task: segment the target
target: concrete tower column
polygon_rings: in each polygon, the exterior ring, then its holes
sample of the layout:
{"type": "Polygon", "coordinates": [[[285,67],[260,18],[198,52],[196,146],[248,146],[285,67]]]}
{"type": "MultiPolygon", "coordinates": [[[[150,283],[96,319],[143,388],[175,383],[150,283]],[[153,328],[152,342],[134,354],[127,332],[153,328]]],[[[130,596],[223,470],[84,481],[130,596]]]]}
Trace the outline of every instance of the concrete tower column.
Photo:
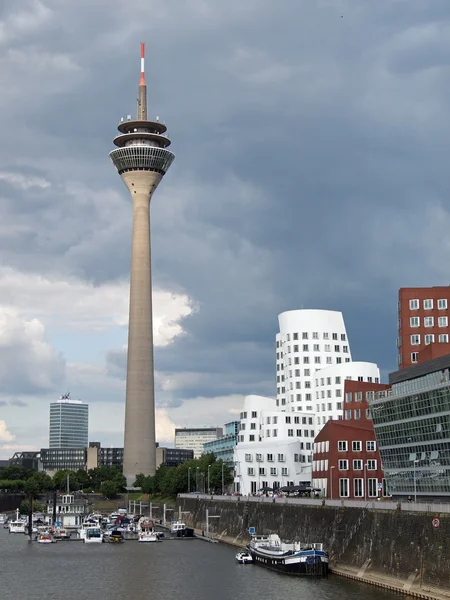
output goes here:
{"type": "Polygon", "coordinates": [[[133,206],[133,216],[128,343],[123,474],[126,478],[128,487],[132,486],[137,474],[154,475],[156,467],[155,418],[152,308],[151,256],[150,241],[150,201],[153,193],[174,159],[174,155],[166,149],[171,143],[165,132],[167,127],[158,121],[147,121],[147,92],[144,73],[144,48],[141,44],[141,78],[138,90],[138,115],[136,120],[122,121],[118,127],[120,134],[113,140],[118,149],[111,151],[110,156],[131,195],[133,206]]]}

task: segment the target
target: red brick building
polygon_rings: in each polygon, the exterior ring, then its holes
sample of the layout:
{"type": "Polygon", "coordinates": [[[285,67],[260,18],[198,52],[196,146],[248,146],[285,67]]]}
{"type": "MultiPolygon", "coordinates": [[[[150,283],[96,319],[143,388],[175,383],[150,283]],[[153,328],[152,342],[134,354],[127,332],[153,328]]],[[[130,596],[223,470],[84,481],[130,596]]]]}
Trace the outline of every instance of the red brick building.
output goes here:
{"type": "Polygon", "coordinates": [[[325,490],[325,497],[332,499],[346,498],[360,500],[368,499],[383,495],[384,489],[383,482],[384,478],[374,430],[370,415],[369,399],[373,398],[375,394],[383,394],[390,389],[390,385],[346,380],[344,390],[343,420],[329,420],[315,438],[314,445],[312,479],[313,487],[325,490]]]}
{"type": "Polygon", "coordinates": [[[450,332],[449,324],[450,286],[438,286],[440,287],[417,288],[403,288],[399,289],[398,310],[398,368],[402,369],[418,363],[449,354],[450,350],[449,336],[450,332]]]}

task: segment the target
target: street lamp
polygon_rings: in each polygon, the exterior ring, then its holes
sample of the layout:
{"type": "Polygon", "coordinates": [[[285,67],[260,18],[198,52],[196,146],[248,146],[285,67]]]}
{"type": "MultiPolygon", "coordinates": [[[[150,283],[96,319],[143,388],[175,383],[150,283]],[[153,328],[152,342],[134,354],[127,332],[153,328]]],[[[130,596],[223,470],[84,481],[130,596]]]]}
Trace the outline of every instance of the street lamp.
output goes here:
{"type": "Polygon", "coordinates": [[[222,487],[222,497],[224,494],[224,462],[222,461],[221,471],[222,487]]]}
{"type": "Polygon", "coordinates": [[[199,467],[196,467],[196,490],[198,493],[199,489],[198,479],[199,473],[199,467]]]}
{"type": "Polygon", "coordinates": [[[190,493],[190,475],[191,467],[188,467],[188,493],[190,493]]]}
{"type": "Polygon", "coordinates": [[[211,466],[209,463],[208,467],[207,476],[207,483],[208,495],[210,492],[210,470],[211,466]]]}
{"type": "Polygon", "coordinates": [[[330,469],[330,497],[331,501],[333,498],[333,476],[332,478],[333,473],[333,469],[335,469],[335,466],[331,466],[330,469]]]}
{"type": "Polygon", "coordinates": [[[368,500],[367,499],[367,466],[368,466],[367,462],[364,462],[363,468],[364,470],[364,501],[368,500]]]}
{"type": "Polygon", "coordinates": [[[417,459],[413,461],[413,465],[414,481],[414,501],[416,504],[417,500],[417,494],[416,475],[416,464],[420,461],[417,459]]]}

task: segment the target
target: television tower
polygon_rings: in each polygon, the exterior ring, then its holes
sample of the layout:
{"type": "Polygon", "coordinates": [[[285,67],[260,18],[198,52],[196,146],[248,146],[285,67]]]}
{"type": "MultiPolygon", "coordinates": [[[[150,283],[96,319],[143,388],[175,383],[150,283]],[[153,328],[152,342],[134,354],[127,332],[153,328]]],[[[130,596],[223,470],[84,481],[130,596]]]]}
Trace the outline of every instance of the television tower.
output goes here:
{"type": "Polygon", "coordinates": [[[113,141],[118,148],[110,152],[110,157],[131,195],[133,207],[132,246],[130,281],[129,324],[128,341],[123,475],[127,478],[127,486],[132,486],[137,474],[154,475],[156,467],[155,421],[153,341],[152,316],[152,297],[150,231],[150,201],[156,188],[174,160],[174,154],[166,149],[171,143],[166,134],[167,128],[156,117],[156,121],[147,120],[147,88],[145,80],[144,59],[145,45],[141,43],[141,76],[138,89],[137,120],[132,120],[130,115],[118,125],[119,134],[113,141]]]}

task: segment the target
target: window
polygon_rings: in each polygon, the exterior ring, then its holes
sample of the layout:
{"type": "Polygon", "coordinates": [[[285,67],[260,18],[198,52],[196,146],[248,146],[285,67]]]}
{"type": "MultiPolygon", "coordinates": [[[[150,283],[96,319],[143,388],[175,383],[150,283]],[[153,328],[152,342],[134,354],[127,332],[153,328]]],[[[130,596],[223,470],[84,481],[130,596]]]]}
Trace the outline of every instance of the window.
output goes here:
{"type": "Polygon", "coordinates": [[[443,310],[447,309],[447,299],[439,299],[438,302],[438,309],[443,310]]]}
{"type": "Polygon", "coordinates": [[[314,363],[316,364],[320,364],[321,362],[320,356],[315,356],[314,359],[314,363]]]}
{"type": "Polygon", "coordinates": [[[433,327],[434,325],[434,317],[424,317],[424,326],[427,327],[433,327]]]}
{"type": "Polygon", "coordinates": [[[378,480],[375,478],[369,478],[368,481],[368,496],[371,497],[377,497],[378,493],[378,480]]]}
{"type": "Polygon", "coordinates": [[[319,352],[320,350],[319,344],[314,344],[313,347],[313,351],[319,352]]]}
{"type": "Polygon", "coordinates": [[[252,462],[252,454],[248,454],[250,453],[246,454],[245,455],[245,461],[248,462],[252,462]]]}
{"type": "Polygon", "coordinates": [[[362,393],[360,390],[359,392],[355,392],[355,402],[361,402],[362,400],[362,393]]]}
{"type": "Polygon", "coordinates": [[[325,348],[325,352],[330,352],[331,350],[331,346],[328,344],[326,344],[324,350],[325,348]]]}
{"type": "Polygon", "coordinates": [[[358,498],[363,497],[363,479],[359,478],[355,478],[354,481],[354,494],[355,498],[358,498]]]}
{"type": "Polygon", "coordinates": [[[310,375],[310,369],[305,369],[304,371],[304,375],[305,377],[309,377],[310,375]]]}
{"type": "Polygon", "coordinates": [[[281,472],[282,470],[282,476],[286,476],[290,473],[289,472],[287,467],[282,467],[281,472]]]}
{"type": "Polygon", "coordinates": [[[245,423],[241,423],[240,425],[240,429],[241,431],[245,430],[246,426],[246,424],[245,423]]]}
{"type": "Polygon", "coordinates": [[[361,452],[362,450],[362,442],[360,441],[353,441],[352,444],[352,451],[355,452],[361,452]]]}
{"type": "Polygon", "coordinates": [[[376,441],[366,441],[366,451],[369,452],[375,452],[376,450],[376,441]]]}
{"type": "Polygon", "coordinates": [[[267,461],[269,462],[273,462],[274,458],[273,459],[273,454],[267,454],[267,461]]]}
{"type": "Polygon", "coordinates": [[[346,336],[345,334],[341,334],[341,341],[346,341],[346,336]]]}
{"type": "Polygon", "coordinates": [[[295,377],[300,377],[300,369],[295,369],[295,377]]]}
{"type": "Polygon", "coordinates": [[[251,476],[255,475],[254,474],[254,468],[252,467],[248,467],[247,470],[247,474],[251,476]]]}
{"type": "Polygon", "coordinates": [[[413,363],[417,363],[418,359],[418,352],[412,352],[411,355],[411,362],[413,363]]]}
{"type": "Polygon", "coordinates": [[[293,333],[293,338],[294,342],[296,340],[298,340],[298,333],[293,333]]]}
{"type": "Polygon", "coordinates": [[[261,475],[265,476],[266,473],[264,472],[266,471],[264,467],[260,467],[259,470],[259,475],[261,475]]]}
{"type": "Polygon", "coordinates": [[[410,310],[418,310],[419,308],[419,300],[417,299],[410,299],[409,302],[409,306],[410,310]]]}
{"type": "Polygon", "coordinates": [[[249,435],[249,441],[251,442],[255,441],[255,436],[253,435],[249,435]]]}
{"type": "Polygon", "coordinates": [[[313,332],[312,336],[314,340],[315,339],[319,339],[319,336],[318,332],[313,332]]]}
{"type": "Polygon", "coordinates": [[[353,460],[353,470],[362,470],[363,468],[363,461],[360,459],[355,459],[357,460],[353,460]]]}
{"type": "Polygon", "coordinates": [[[414,328],[420,326],[420,318],[418,317],[410,317],[410,327],[414,328]]]}
{"type": "Polygon", "coordinates": [[[343,351],[344,353],[348,353],[348,346],[344,345],[343,347],[343,351]]]}
{"type": "Polygon", "coordinates": [[[339,493],[340,497],[348,497],[349,495],[349,479],[339,479],[339,493]]]}
{"type": "Polygon", "coordinates": [[[354,418],[355,420],[359,420],[361,417],[361,410],[359,409],[355,409],[354,412],[354,418]]]}
{"type": "Polygon", "coordinates": [[[277,468],[275,467],[270,467],[270,475],[272,476],[276,476],[277,474],[277,468]]]}
{"type": "Polygon", "coordinates": [[[420,343],[420,334],[414,334],[410,336],[410,341],[411,345],[419,345],[420,343]]]}
{"type": "Polygon", "coordinates": [[[287,341],[290,341],[290,334],[287,334],[287,341]]]}
{"type": "Polygon", "coordinates": [[[250,429],[252,430],[256,430],[256,423],[252,422],[250,424],[250,429]]]}
{"type": "Polygon", "coordinates": [[[329,334],[325,332],[324,334],[323,332],[323,338],[324,340],[328,340],[329,338],[329,334]]]}
{"type": "Polygon", "coordinates": [[[291,422],[291,418],[290,416],[286,416],[285,419],[286,424],[290,424],[291,422]]]}
{"type": "Polygon", "coordinates": [[[338,451],[341,452],[347,452],[348,450],[348,442],[346,441],[338,441],[338,451]]]}
{"type": "Polygon", "coordinates": [[[340,347],[339,345],[335,345],[334,348],[335,352],[340,352],[340,347]]]}
{"type": "Polygon", "coordinates": [[[337,333],[333,333],[332,336],[332,340],[337,341],[338,339],[338,335],[337,333]]]}
{"type": "Polygon", "coordinates": [[[299,347],[298,345],[294,345],[293,348],[293,352],[299,352],[299,347]]]}
{"type": "Polygon", "coordinates": [[[438,338],[440,343],[448,343],[449,336],[447,335],[449,334],[439,334],[439,338],[438,338]]]}
{"type": "Polygon", "coordinates": [[[352,392],[346,392],[345,396],[345,400],[347,403],[351,403],[352,401],[352,396],[353,396],[352,392]]]}
{"type": "Polygon", "coordinates": [[[443,317],[438,317],[438,326],[441,327],[448,327],[448,317],[446,316],[441,316],[443,317]]]}
{"type": "Polygon", "coordinates": [[[296,435],[297,437],[301,437],[302,434],[300,429],[297,429],[296,431],[296,435]]]}
{"type": "Polygon", "coordinates": [[[277,429],[273,429],[272,431],[272,435],[273,437],[277,437],[277,429]]]}
{"type": "Polygon", "coordinates": [[[427,334],[424,336],[425,344],[428,345],[434,342],[434,334],[427,334]]]}
{"type": "Polygon", "coordinates": [[[433,299],[426,299],[423,301],[423,305],[425,310],[429,310],[433,309],[433,299]]]}
{"type": "Polygon", "coordinates": [[[257,418],[257,411],[252,411],[252,418],[257,418]]]}
{"type": "Polygon", "coordinates": [[[277,424],[278,417],[276,416],[275,415],[272,419],[272,423],[275,424],[277,424]]]}
{"type": "Polygon", "coordinates": [[[288,429],[288,437],[293,437],[293,429],[288,429]]]}
{"type": "Polygon", "coordinates": [[[262,454],[257,453],[256,456],[256,461],[258,462],[262,462],[263,460],[262,454]]]}
{"type": "Polygon", "coordinates": [[[302,338],[303,340],[307,340],[308,338],[308,334],[307,332],[303,332],[302,334],[302,338]]]}
{"type": "Polygon", "coordinates": [[[376,470],[377,468],[377,460],[373,459],[368,459],[367,462],[367,469],[370,470],[376,470]]]}
{"type": "Polygon", "coordinates": [[[304,383],[304,387],[308,389],[312,388],[311,387],[311,382],[309,381],[305,381],[304,383]]]}
{"type": "Polygon", "coordinates": [[[284,454],[278,454],[278,462],[284,462],[284,454]]]}
{"type": "Polygon", "coordinates": [[[303,363],[305,364],[309,364],[309,358],[308,356],[304,356],[303,359],[303,363]]]}

